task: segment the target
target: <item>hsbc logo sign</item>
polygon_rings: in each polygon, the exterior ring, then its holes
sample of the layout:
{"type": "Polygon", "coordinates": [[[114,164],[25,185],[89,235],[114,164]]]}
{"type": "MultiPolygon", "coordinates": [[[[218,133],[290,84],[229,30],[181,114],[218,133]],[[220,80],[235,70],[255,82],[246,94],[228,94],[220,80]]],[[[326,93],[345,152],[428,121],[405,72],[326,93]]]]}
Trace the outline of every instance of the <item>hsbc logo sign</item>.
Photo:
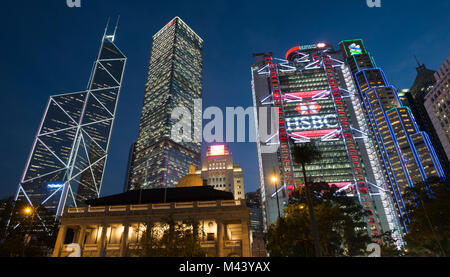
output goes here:
{"type": "Polygon", "coordinates": [[[286,118],[287,131],[297,131],[316,130],[325,128],[330,129],[338,127],[337,118],[336,114],[321,115],[317,115],[322,109],[321,105],[317,102],[312,101],[309,101],[298,104],[295,109],[302,116],[291,118],[286,118]]]}
{"type": "Polygon", "coordinates": [[[72,8],[76,7],[79,8],[81,7],[81,0],[66,0],[66,3],[67,7],[72,8]]]}
{"type": "Polygon", "coordinates": [[[316,114],[321,110],[321,106],[316,102],[306,102],[299,104],[296,108],[297,112],[303,115],[307,115],[316,114]]]}
{"type": "Polygon", "coordinates": [[[287,131],[294,131],[315,130],[325,128],[330,129],[334,128],[338,128],[337,115],[333,114],[328,114],[330,115],[320,116],[316,115],[291,118],[286,118],[287,131]]]}

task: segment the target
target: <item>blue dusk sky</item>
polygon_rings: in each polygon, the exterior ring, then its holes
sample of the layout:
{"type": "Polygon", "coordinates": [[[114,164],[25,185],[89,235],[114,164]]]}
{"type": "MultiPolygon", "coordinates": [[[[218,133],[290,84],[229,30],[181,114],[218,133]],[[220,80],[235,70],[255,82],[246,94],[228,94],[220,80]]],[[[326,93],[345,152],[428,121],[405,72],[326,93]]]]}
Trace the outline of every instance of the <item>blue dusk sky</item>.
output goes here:
{"type": "MultiPolygon", "coordinates": [[[[241,106],[245,108],[252,106],[250,65],[254,62],[253,53],[272,51],[277,57],[284,57],[285,52],[293,46],[327,42],[336,45],[344,39],[363,38],[369,52],[373,55],[378,66],[384,69],[389,81],[398,88],[410,88],[416,75],[414,55],[429,68],[437,69],[449,55],[450,35],[450,2],[438,0],[418,1],[393,1],[381,0],[382,8],[369,8],[364,0],[237,1],[194,1],[81,0],[82,8],[68,8],[65,0],[36,1],[4,1],[0,13],[2,65],[0,69],[1,92],[0,111],[1,128],[0,145],[0,197],[11,196],[15,193],[49,96],[62,93],[81,91],[85,89],[108,17],[115,19],[120,13],[120,22],[116,43],[128,58],[102,189],[102,196],[114,194],[122,192],[130,144],[137,138],[139,120],[141,111],[152,36],[175,16],[181,17],[204,41],[203,107],[218,106],[225,112],[225,107],[241,106]]],[[[255,191],[259,184],[255,143],[234,143],[230,145],[234,162],[240,164],[244,171],[246,192],[255,191]]]]}

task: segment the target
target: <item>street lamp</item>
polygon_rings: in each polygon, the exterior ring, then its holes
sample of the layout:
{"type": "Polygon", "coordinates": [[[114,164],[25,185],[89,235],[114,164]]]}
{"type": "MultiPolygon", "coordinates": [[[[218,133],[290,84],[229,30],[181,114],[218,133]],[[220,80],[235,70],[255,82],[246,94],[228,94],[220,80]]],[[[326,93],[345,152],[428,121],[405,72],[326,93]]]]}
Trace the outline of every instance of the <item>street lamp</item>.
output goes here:
{"type": "Polygon", "coordinates": [[[35,213],[33,207],[27,207],[23,209],[25,216],[29,216],[31,215],[30,221],[29,225],[31,229],[32,228],[33,220],[34,222],[34,217],[35,213]]]}
{"type": "Polygon", "coordinates": [[[24,212],[26,215],[30,215],[32,212],[32,208],[28,207],[27,206],[24,210],[24,212]]]}
{"type": "Polygon", "coordinates": [[[278,179],[276,173],[275,168],[273,168],[274,174],[271,179],[273,184],[275,185],[276,194],[277,200],[278,216],[280,218],[281,218],[279,202],[278,191],[278,179]]]}
{"type": "Polygon", "coordinates": [[[26,216],[30,217],[28,230],[24,230],[27,232],[24,237],[24,244],[22,250],[22,256],[25,256],[25,249],[30,242],[31,240],[31,232],[33,224],[34,217],[35,213],[32,207],[25,207],[23,211],[26,216]],[[30,216],[31,214],[31,218],[30,216]]]}

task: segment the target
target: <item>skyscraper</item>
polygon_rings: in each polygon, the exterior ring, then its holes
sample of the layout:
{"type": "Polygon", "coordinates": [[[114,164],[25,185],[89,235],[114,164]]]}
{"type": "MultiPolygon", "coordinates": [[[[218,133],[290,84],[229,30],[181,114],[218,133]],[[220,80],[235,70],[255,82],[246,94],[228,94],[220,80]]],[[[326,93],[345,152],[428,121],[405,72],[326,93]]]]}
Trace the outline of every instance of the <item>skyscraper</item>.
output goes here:
{"type": "MultiPolygon", "coordinates": [[[[201,142],[197,141],[176,143],[171,137],[171,130],[176,121],[171,118],[172,111],[179,106],[188,109],[194,119],[194,99],[201,99],[202,94],[203,40],[185,23],[178,17],[176,17],[153,36],[151,53],[138,137],[135,149],[130,189],[169,187],[174,187],[182,177],[186,175],[191,164],[199,166],[200,162],[201,142]]],[[[201,125],[192,124],[191,133],[200,132],[201,125]]]]}
{"type": "Polygon", "coordinates": [[[266,256],[266,252],[264,238],[264,232],[262,210],[261,201],[261,197],[260,188],[255,192],[250,192],[245,194],[246,204],[250,211],[251,238],[252,238],[251,242],[252,254],[253,257],[262,257],[266,256]]]}
{"type": "Polygon", "coordinates": [[[450,92],[449,88],[450,82],[450,55],[442,66],[437,71],[434,75],[436,82],[433,88],[425,97],[425,101],[424,105],[432,124],[443,147],[448,160],[450,160],[450,92]]]}
{"type": "Polygon", "coordinates": [[[409,103],[407,96],[409,93],[410,95],[410,89],[401,89],[398,91],[398,95],[404,106],[408,106],[408,107],[410,106],[409,103]]]}
{"type": "MultiPolygon", "coordinates": [[[[117,26],[111,36],[107,34],[108,26],[103,34],[100,50],[94,65],[86,91],[51,96],[46,108],[18,187],[16,198],[26,201],[35,208],[42,207],[56,217],[61,215],[65,207],[84,205],[85,200],[99,197],[102,183],[103,175],[108,154],[110,138],[114,121],[126,62],[126,58],[114,43],[117,26]]],[[[35,218],[42,219],[38,213],[35,218]]]]}
{"type": "MultiPolygon", "coordinates": [[[[322,155],[320,160],[306,166],[308,182],[324,182],[338,187],[349,196],[360,202],[368,214],[365,219],[369,235],[374,238],[381,233],[396,228],[393,222],[393,205],[389,201],[389,196],[384,193],[382,186],[384,181],[382,172],[374,158],[375,152],[372,141],[368,134],[369,130],[362,111],[362,105],[356,94],[354,82],[351,77],[350,68],[345,64],[339,51],[334,50],[331,45],[324,43],[296,46],[289,50],[284,58],[275,58],[272,53],[255,54],[256,62],[252,67],[252,82],[254,105],[258,107],[278,107],[278,125],[272,126],[278,133],[274,136],[265,138],[260,134],[261,141],[257,141],[257,148],[260,171],[261,193],[265,226],[275,221],[278,215],[277,201],[280,203],[280,211],[288,203],[289,195],[295,187],[304,184],[301,167],[293,162],[291,150],[292,143],[299,144],[307,142],[314,142],[322,155]],[[280,201],[278,201],[274,184],[270,181],[274,170],[282,178],[278,194],[280,201]],[[266,153],[261,149],[271,145],[278,145],[278,151],[274,153],[266,153]]],[[[257,131],[262,110],[258,109],[257,131]]]]}
{"type": "Polygon", "coordinates": [[[132,181],[132,170],[134,166],[135,156],[135,154],[136,142],[133,142],[130,148],[129,153],[127,164],[126,172],[125,175],[124,188],[124,192],[128,191],[130,189],[132,181]]]}
{"type": "Polygon", "coordinates": [[[417,74],[416,78],[410,90],[406,95],[408,104],[413,114],[420,129],[428,134],[429,138],[435,149],[438,158],[445,172],[450,172],[450,163],[445,153],[445,150],[439,138],[424,104],[426,95],[432,90],[435,84],[436,80],[434,76],[436,72],[427,68],[424,64],[420,64],[418,62],[418,67],[416,68],[417,74]]]}
{"type": "Polygon", "coordinates": [[[419,182],[425,182],[430,177],[437,176],[441,178],[446,178],[432,144],[427,134],[420,130],[410,109],[403,106],[395,88],[389,84],[382,70],[376,66],[373,59],[366,49],[361,39],[344,41],[339,44],[343,54],[351,70],[351,76],[355,82],[361,99],[363,103],[363,109],[371,130],[371,135],[376,144],[378,159],[382,166],[387,183],[404,233],[408,233],[408,224],[412,221],[406,206],[405,192],[419,182]]]}

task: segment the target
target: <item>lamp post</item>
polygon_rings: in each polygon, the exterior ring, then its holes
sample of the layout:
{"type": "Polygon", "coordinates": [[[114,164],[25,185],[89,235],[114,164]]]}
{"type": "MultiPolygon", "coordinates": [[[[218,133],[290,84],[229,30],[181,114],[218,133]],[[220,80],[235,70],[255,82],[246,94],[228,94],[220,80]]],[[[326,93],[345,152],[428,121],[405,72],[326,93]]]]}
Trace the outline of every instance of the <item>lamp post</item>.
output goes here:
{"type": "Polygon", "coordinates": [[[27,231],[26,229],[27,234],[25,234],[24,239],[24,245],[22,249],[22,256],[25,256],[25,250],[26,246],[30,243],[31,239],[31,231],[35,213],[32,207],[26,207],[23,211],[26,216],[31,216],[29,223],[29,227],[27,231]]]}
{"type": "Polygon", "coordinates": [[[274,174],[271,179],[272,179],[272,182],[275,186],[277,202],[278,213],[278,217],[281,218],[279,202],[278,192],[278,188],[277,183],[278,185],[278,179],[276,173],[275,168],[273,168],[274,174]]]}

